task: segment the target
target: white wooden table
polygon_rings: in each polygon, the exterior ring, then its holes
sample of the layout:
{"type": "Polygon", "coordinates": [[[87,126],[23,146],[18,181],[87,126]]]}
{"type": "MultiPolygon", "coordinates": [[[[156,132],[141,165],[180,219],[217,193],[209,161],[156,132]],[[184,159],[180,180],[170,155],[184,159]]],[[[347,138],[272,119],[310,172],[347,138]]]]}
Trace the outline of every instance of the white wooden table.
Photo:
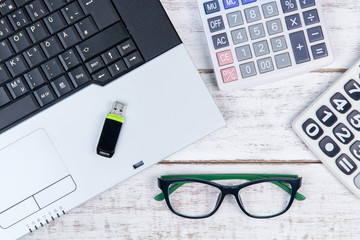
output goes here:
{"type": "Polygon", "coordinates": [[[176,154],[157,165],[150,168],[79,207],[55,222],[31,235],[25,236],[25,240],[66,239],[250,239],[337,239],[360,239],[360,200],[353,195],[326,169],[293,132],[289,123],[360,57],[360,0],[322,0],[326,19],[335,55],[335,62],[328,67],[290,79],[264,86],[229,93],[219,92],[216,86],[213,72],[195,0],[161,0],[226,120],[227,126],[176,154]],[[279,217],[268,220],[260,220],[252,219],[243,214],[232,197],[226,198],[220,210],[211,218],[200,220],[183,219],[171,213],[164,202],[157,202],[152,199],[159,191],[156,184],[156,178],[163,174],[181,174],[185,173],[281,173],[298,174],[303,176],[303,185],[300,191],[308,200],[301,202],[295,202],[290,211],[279,217]]]}

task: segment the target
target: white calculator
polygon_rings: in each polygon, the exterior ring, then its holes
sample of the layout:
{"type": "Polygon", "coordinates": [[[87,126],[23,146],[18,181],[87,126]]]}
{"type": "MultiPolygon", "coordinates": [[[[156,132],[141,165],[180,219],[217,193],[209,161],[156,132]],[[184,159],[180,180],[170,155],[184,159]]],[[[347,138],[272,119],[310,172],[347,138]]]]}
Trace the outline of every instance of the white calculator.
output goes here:
{"type": "Polygon", "coordinates": [[[359,61],[350,69],[306,110],[293,122],[293,128],[300,137],[312,151],[334,175],[357,196],[360,197],[360,101],[360,61],[359,61]]]}
{"type": "Polygon", "coordinates": [[[333,56],[322,10],[320,0],[198,0],[199,8],[219,88],[226,91],[241,88],[245,88],[268,83],[298,75],[308,71],[314,70],[329,64],[333,61],[333,56]]]}

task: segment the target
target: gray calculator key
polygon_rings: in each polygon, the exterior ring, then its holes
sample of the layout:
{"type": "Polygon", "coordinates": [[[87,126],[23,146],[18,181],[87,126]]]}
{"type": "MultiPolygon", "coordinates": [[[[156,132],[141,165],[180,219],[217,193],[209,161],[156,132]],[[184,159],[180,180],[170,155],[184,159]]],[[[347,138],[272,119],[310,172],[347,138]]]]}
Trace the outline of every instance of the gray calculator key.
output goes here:
{"type": "Polygon", "coordinates": [[[269,36],[270,35],[272,35],[283,32],[282,23],[281,25],[281,20],[279,19],[276,19],[266,22],[266,24],[269,36]]]}
{"type": "Polygon", "coordinates": [[[211,33],[219,31],[225,29],[225,27],[222,16],[218,16],[208,19],[208,23],[209,27],[211,33]]]}
{"type": "Polygon", "coordinates": [[[299,8],[297,8],[297,4],[296,0],[281,0],[281,5],[284,13],[288,13],[294,11],[295,11],[299,8]]]}
{"type": "Polygon", "coordinates": [[[238,29],[231,32],[232,37],[233,41],[233,42],[235,45],[240,43],[247,42],[248,40],[248,39],[247,35],[246,30],[245,28],[240,28],[242,29],[238,29]]]}
{"type": "Polygon", "coordinates": [[[324,39],[323,32],[321,26],[316,26],[318,27],[311,28],[307,30],[309,40],[311,43],[314,42],[319,41],[324,39]]]}
{"type": "Polygon", "coordinates": [[[317,10],[316,9],[312,9],[314,10],[307,11],[303,13],[303,14],[305,25],[309,25],[318,23],[320,22],[317,10]]]}
{"type": "Polygon", "coordinates": [[[292,48],[295,58],[296,63],[299,64],[310,61],[310,57],[306,41],[303,30],[298,32],[292,33],[289,35],[292,47],[292,48]]]}
{"type": "Polygon", "coordinates": [[[220,34],[213,36],[212,37],[214,48],[217,49],[223,48],[229,46],[229,44],[228,40],[227,35],[226,33],[221,33],[223,34],[220,34]]]}
{"type": "Polygon", "coordinates": [[[262,56],[270,53],[267,41],[265,39],[264,41],[260,41],[260,42],[253,43],[254,52],[256,57],[262,56]]]}
{"type": "Polygon", "coordinates": [[[246,46],[242,46],[235,49],[238,61],[240,62],[241,61],[248,60],[246,59],[251,59],[252,57],[252,55],[251,50],[249,45],[244,45],[246,46]]]}
{"type": "Polygon", "coordinates": [[[314,59],[318,59],[328,56],[328,53],[327,48],[325,43],[322,43],[311,47],[312,52],[314,59]]]}
{"type": "Polygon", "coordinates": [[[243,78],[247,78],[253,76],[254,76],[258,73],[256,71],[254,62],[250,62],[248,63],[247,63],[240,65],[240,71],[243,78]]]}
{"type": "Polygon", "coordinates": [[[315,5],[315,0],[300,0],[300,5],[302,9],[310,7],[315,5]]]}
{"type": "Polygon", "coordinates": [[[291,60],[289,54],[290,53],[284,53],[282,54],[276,55],[275,58],[276,65],[278,69],[282,69],[288,67],[289,67],[293,64],[291,64],[291,60]]]}
{"type": "Polygon", "coordinates": [[[279,15],[279,14],[276,2],[275,1],[273,2],[267,3],[262,5],[263,14],[265,18],[268,18],[279,15]]]}
{"type": "Polygon", "coordinates": [[[268,58],[261,59],[257,61],[258,67],[260,74],[266,73],[274,70],[273,62],[271,58],[272,57],[268,57],[268,58]]]}
{"type": "Polygon", "coordinates": [[[249,26],[250,39],[251,38],[253,40],[260,38],[265,37],[265,32],[264,27],[262,23],[260,23],[255,25],[249,26]]]}
{"type": "Polygon", "coordinates": [[[235,11],[237,12],[234,12],[227,14],[227,18],[229,25],[230,28],[235,27],[241,25],[245,24],[244,23],[244,20],[242,16],[242,13],[239,11],[235,11]]]}
{"type": "Polygon", "coordinates": [[[300,20],[300,16],[299,14],[295,14],[290,16],[285,17],[285,19],[288,31],[289,30],[291,30],[302,27],[301,18],[300,20]]]}
{"type": "Polygon", "coordinates": [[[205,2],[204,5],[204,9],[206,14],[209,14],[214,13],[220,11],[220,6],[218,2],[218,0],[212,0],[214,1],[205,2]]]}
{"type": "Polygon", "coordinates": [[[271,44],[273,52],[277,52],[287,49],[287,45],[286,40],[284,36],[280,36],[280,37],[273,38],[269,41],[271,41],[271,44]]]}
{"type": "Polygon", "coordinates": [[[257,6],[255,7],[249,8],[244,10],[246,19],[248,23],[254,22],[262,19],[261,18],[260,12],[258,7],[257,6]]]}

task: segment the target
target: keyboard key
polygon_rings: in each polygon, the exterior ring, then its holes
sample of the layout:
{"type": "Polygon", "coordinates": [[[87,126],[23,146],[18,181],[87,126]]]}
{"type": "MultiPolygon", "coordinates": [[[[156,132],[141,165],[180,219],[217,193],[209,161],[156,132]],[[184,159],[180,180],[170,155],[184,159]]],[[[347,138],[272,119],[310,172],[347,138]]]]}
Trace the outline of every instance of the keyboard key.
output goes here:
{"type": "Polygon", "coordinates": [[[212,18],[211,18],[206,21],[208,21],[208,25],[211,33],[220,31],[224,29],[225,29],[225,27],[222,16],[217,16],[212,18]]]}
{"type": "Polygon", "coordinates": [[[133,53],[124,58],[124,60],[128,68],[130,69],[135,67],[138,66],[144,62],[143,59],[138,51],[137,51],[133,53]]]}
{"type": "Polygon", "coordinates": [[[86,63],[86,66],[90,73],[91,74],[104,67],[105,67],[105,64],[104,64],[102,59],[99,57],[97,57],[93,59],[86,63]]]}
{"type": "Polygon", "coordinates": [[[76,48],[80,55],[83,60],[85,61],[109,48],[122,41],[128,38],[130,36],[124,26],[120,23],[116,23],[116,24],[97,34],[89,38],[76,46],[76,48]]]}
{"type": "Polygon", "coordinates": [[[41,63],[46,60],[46,58],[40,47],[37,45],[25,51],[23,54],[29,66],[32,68],[37,65],[41,63]]]}
{"type": "Polygon", "coordinates": [[[311,47],[312,52],[314,59],[318,59],[323,58],[329,55],[328,54],[327,48],[325,43],[322,43],[311,47]]]}
{"type": "MultiPolygon", "coordinates": [[[[13,31],[7,19],[6,18],[2,18],[0,21],[0,39],[3,39],[9,36],[13,31]]],[[[1,3],[0,5],[1,7],[1,3]]]]}
{"type": "Polygon", "coordinates": [[[262,23],[260,23],[255,25],[249,26],[249,30],[250,38],[253,40],[265,37],[265,31],[262,23]]]}
{"type": "Polygon", "coordinates": [[[347,112],[351,107],[351,103],[340,93],[336,93],[330,100],[330,101],[332,105],[339,113],[343,114],[347,112]]]}
{"type": "Polygon", "coordinates": [[[44,18],[44,21],[47,27],[51,34],[55,34],[54,33],[59,31],[64,28],[68,26],[67,25],[64,18],[63,17],[60,12],[56,12],[44,18]]]}
{"type": "Polygon", "coordinates": [[[1,110],[0,111],[0,130],[3,130],[8,127],[12,124],[18,121],[39,109],[39,108],[34,97],[30,94],[11,104],[1,110]]]}
{"type": "Polygon", "coordinates": [[[300,5],[302,9],[307,8],[313,6],[315,6],[315,0],[303,0],[299,1],[300,3],[300,5]]]}
{"type": "Polygon", "coordinates": [[[52,12],[66,5],[66,1],[64,0],[44,0],[45,3],[49,10],[52,12]]]}
{"type": "Polygon", "coordinates": [[[273,71],[274,69],[273,62],[271,57],[266,58],[262,59],[261,59],[257,61],[258,68],[260,73],[261,74],[273,71]]]}
{"type": "Polygon", "coordinates": [[[35,43],[36,43],[43,40],[49,36],[49,34],[47,30],[42,21],[38,21],[38,22],[31,25],[27,28],[27,31],[30,37],[34,44],[35,43]]]}
{"type": "Polygon", "coordinates": [[[289,53],[284,53],[282,54],[276,55],[275,58],[276,65],[278,69],[281,69],[292,66],[292,65],[289,53]]]}
{"type": "Polygon", "coordinates": [[[347,175],[350,175],[356,171],[357,167],[357,166],[352,159],[349,158],[346,154],[342,154],[336,161],[336,164],[341,171],[347,175]]]}
{"type": "Polygon", "coordinates": [[[13,11],[16,7],[13,1],[11,0],[2,0],[0,6],[0,12],[2,16],[4,16],[13,11]]]}
{"type": "Polygon", "coordinates": [[[254,76],[258,73],[256,71],[254,62],[250,62],[245,64],[240,65],[240,71],[243,78],[247,78],[253,76],[254,76]]]}
{"type": "Polygon", "coordinates": [[[232,55],[231,50],[228,50],[220,52],[217,53],[217,57],[219,65],[220,66],[224,66],[230,64],[232,64],[234,61],[232,55]]]}
{"type": "Polygon", "coordinates": [[[247,32],[246,34],[246,30],[245,28],[241,28],[236,30],[235,30],[231,32],[233,42],[235,45],[246,42],[248,41],[247,32]]]}
{"type": "Polygon", "coordinates": [[[0,87],[0,107],[1,107],[10,102],[10,98],[3,87],[0,87]]]}
{"type": "Polygon", "coordinates": [[[41,107],[42,107],[54,101],[56,98],[52,91],[47,84],[38,90],[34,92],[34,94],[40,106],[41,107]]]}
{"type": "Polygon", "coordinates": [[[108,70],[106,69],[105,69],[101,70],[101,71],[97,73],[92,75],[93,80],[97,81],[101,83],[104,83],[108,81],[112,78],[108,70]]]}
{"type": "Polygon", "coordinates": [[[325,154],[329,157],[333,158],[334,157],[340,152],[340,150],[339,146],[335,143],[336,142],[329,137],[327,136],[321,140],[319,144],[320,148],[323,152],[325,154]]]}
{"type": "Polygon", "coordinates": [[[341,143],[346,144],[350,143],[354,138],[354,136],[352,132],[342,123],[340,123],[334,128],[333,132],[335,136],[341,143]]]}
{"type": "Polygon", "coordinates": [[[112,4],[111,0],[92,1],[84,0],[79,0],[79,2],[84,11],[87,15],[90,14],[93,18],[99,29],[102,30],[111,25],[119,21],[120,19],[117,13],[112,4]]]}
{"type": "Polygon", "coordinates": [[[69,27],[70,28],[65,29],[57,34],[61,42],[65,48],[66,49],[75,45],[78,44],[81,40],[77,32],[73,26],[69,27]]]}
{"type": "Polygon", "coordinates": [[[73,88],[66,75],[57,79],[51,83],[52,86],[55,91],[56,95],[59,97],[61,97],[69,93],[73,90],[73,88]]]}
{"type": "Polygon", "coordinates": [[[23,73],[28,70],[28,67],[24,59],[21,55],[19,55],[11,59],[6,62],[6,65],[10,72],[13,77],[14,77],[23,73]]]}
{"type": "Polygon", "coordinates": [[[277,34],[283,32],[283,30],[282,26],[281,21],[280,19],[276,19],[266,22],[267,30],[268,30],[268,34],[271,35],[277,34]]]}
{"type": "Polygon", "coordinates": [[[320,22],[320,21],[317,10],[315,9],[309,11],[303,12],[303,14],[305,25],[310,25],[315,24],[320,22]]]}
{"type": "MultiPolygon", "coordinates": [[[[66,20],[68,24],[71,24],[76,22],[82,18],[84,17],[84,15],[78,3],[76,2],[74,2],[69,5],[61,9],[61,11],[66,20]]],[[[96,2],[100,2],[98,1],[93,1],[96,2]]],[[[101,2],[103,2],[102,0],[101,2]]]]}
{"type": "Polygon", "coordinates": [[[309,40],[311,43],[314,42],[319,41],[324,39],[323,31],[322,30],[321,26],[316,26],[318,27],[311,28],[307,30],[309,40]]]}
{"type": "Polygon", "coordinates": [[[222,69],[221,72],[222,78],[224,83],[227,83],[232,82],[238,80],[238,76],[236,70],[236,68],[234,67],[229,67],[231,68],[222,69]]]}
{"type": "Polygon", "coordinates": [[[249,8],[244,10],[245,16],[246,19],[248,23],[250,23],[261,20],[261,17],[260,12],[258,7],[257,6],[255,7],[249,8]]]}
{"type": "Polygon", "coordinates": [[[251,52],[250,45],[243,45],[245,46],[238,47],[235,49],[238,61],[240,62],[241,61],[247,60],[252,58],[252,54],[251,52]]]}
{"type": "Polygon", "coordinates": [[[14,80],[13,80],[7,84],[7,87],[10,93],[14,100],[15,99],[20,97],[29,91],[26,86],[26,84],[22,79],[22,78],[19,77],[14,80]]]}
{"type": "Polygon", "coordinates": [[[229,0],[231,1],[227,0],[223,0],[224,7],[225,9],[229,9],[239,6],[239,0],[229,0]]]}
{"type": "Polygon", "coordinates": [[[23,31],[18,32],[9,38],[11,43],[13,47],[17,53],[22,51],[31,46],[31,42],[29,38],[26,33],[22,30],[23,31]]]}
{"type": "Polygon", "coordinates": [[[135,43],[134,44],[133,40],[130,39],[126,41],[117,46],[117,48],[119,51],[121,55],[121,56],[125,57],[123,56],[127,55],[132,52],[136,50],[137,50],[135,43]]]}
{"type": "Polygon", "coordinates": [[[285,20],[287,27],[288,30],[291,30],[302,27],[302,25],[301,21],[300,16],[299,14],[294,14],[296,15],[293,15],[285,17],[285,20]]]}
{"type": "Polygon", "coordinates": [[[256,57],[262,56],[270,53],[270,52],[267,41],[265,40],[263,41],[262,41],[254,43],[253,44],[254,53],[256,57]]]}
{"type": "Polygon", "coordinates": [[[123,60],[120,60],[108,67],[109,72],[110,72],[112,77],[114,77],[118,76],[123,73],[127,71],[127,68],[123,60]]]}
{"type": "Polygon", "coordinates": [[[263,14],[265,18],[268,18],[273,17],[279,15],[279,14],[276,2],[275,1],[273,2],[267,3],[262,5],[263,14]]]}
{"type": "Polygon", "coordinates": [[[75,26],[82,39],[85,39],[93,35],[98,32],[98,29],[93,20],[90,16],[86,18],[75,24],[75,26]]]}
{"type": "Polygon", "coordinates": [[[278,36],[280,37],[273,38],[269,41],[271,41],[271,44],[273,52],[276,52],[281,51],[287,49],[287,45],[286,40],[284,36],[278,36]]]}
{"type": "Polygon", "coordinates": [[[16,30],[25,26],[29,24],[30,24],[30,20],[28,18],[24,13],[22,9],[20,9],[16,11],[9,15],[9,19],[14,29],[16,30]]]}
{"type": "Polygon", "coordinates": [[[307,45],[303,30],[298,32],[292,33],[289,35],[296,63],[299,64],[310,61],[310,57],[307,45]]]}
{"type": "Polygon", "coordinates": [[[215,49],[220,49],[226,47],[230,46],[229,45],[229,44],[228,40],[227,35],[226,33],[221,33],[223,34],[220,34],[213,36],[212,37],[213,44],[215,49]]]}
{"type": "Polygon", "coordinates": [[[59,54],[63,49],[62,45],[61,44],[56,36],[54,36],[48,39],[43,42],[40,43],[41,46],[44,52],[48,58],[50,58],[55,56],[59,54]]]}
{"type": "Polygon", "coordinates": [[[351,80],[345,84],[344,89],[348,95],[349,96],[356,101],[360,100],[360,87],[358,83],[354,80],[353,79],[351,80]]]}
{"type": "Polygon", "coordinates": [[[324,131],[323,130],[314,120],[310,118],[310,119],[307,120],[302,126],[303,131],[305,132],[307,136],[314,140],[316,140],[323,135],[324,131]]]}
{"type": "Polygon", "coordinates": [[[57,58],[54,58],[41,65],[42,68],[45,74],[49,81],[50,80],[55,79],[63,73],[64,73],[64,69],[62,68],[61,64],[57,58]]]}
{"type": "Polygon", "coordinates": [[[81,86],[88,82],[89,82],[92,80],[91,78],[83,66],[81,66],[73,70],[69,73],[69,76],[73,84],[76,88],[81,86]]]}
{"type": "Polygon", "coordinates": [[[32,21],[36,21],[42,18],[49,13],[47,9],[44,5],[40,0],[36,0],[31,3],[25,6],[26,9],[29,15],[32,20],[32,21]]]}
{"type": "Polygon", "coordinates": [[[16,5],[16,6],[20,7],[26,4],[27,3],[28,3],[33,0],[13,0],[16,5]]]}
{"type": "Polygon", "coordinates": [[[298,10],[296,0],[279,0],[281,1],[281,5],[282,7],[283,13],[287,13],[298,10]]]}
{"type": "Polygon", "coordinates": [[[31,91],[32,90],[35,88],[39,87],[45,83],[47,82],[46,78],[42,72],[39,68],[36,68],[25,74],[24,73],[24,77],[30,87],[31,91]]]}
{"type": "Polygon", "coordinates": [[[67,71],[71,68],[75,67],[82,63],[77,53],[77,52],[72,49],[70,49],[59,56],[59,58],[64,67],[65,70],[67,71]]]}
{"type": "Polygon", "coordinates": [[[213,13],[218,12],[220,11],[220,7],[218,1],[219,0],[215,0],[213,1],[206,2],[202,5],[204,5],[204,9],[206,14],[210,14],[213,13]]]}
{"type": "Polygon", "coordinates": [[[9,42],[7,41],[9,40],[2,40],[4,41],[0,42],[0,61],[2,61],[8,58],[14,54],[14,52],[11,47],[9,42]]]}
{"type": "Polygon", "coordinates": [[[350,151],[354,157],[358,160],[360,160],[360,141],[356,141],[350,148],[350,151]]]}
{"type": "Polygon", "coordinates": [[[353,111],[348,115],[347,120],[350,124],[355,130],[360,131],[360,112],[359,112],[356,110],[353,111]]]}
{"type": "Polygon", "coordinates": [[[330,127],[334,125],[337,121],[338,119],[336,116],[327,106],[323,105],[316,113],[316,115],[320,122],[322,122],[325,126],[330,127]]]}
{"type": "Polygon", "coordinates": [[[113,48],[109,50],[103,54],[101,56],[104,61],[106,65],[108,65],[114,62],[120,58],[121,58],[119,53],[116,48],[113,48]]]}
{"type": "Polygon", "coordinates": [[[5,64],[1,64],[0,67],[0,85],[8,81],[9,79],[10,81],[10,76],[5,66],[3,65],[5,64]]]}
{"type": "Polygon", "coordinates": [[[227,14],[227,18],[230,29],[231,28],[242,25],[244,24],[244,20],[242,16],[242,13],[240,11],[237,11],[227,14]]]}

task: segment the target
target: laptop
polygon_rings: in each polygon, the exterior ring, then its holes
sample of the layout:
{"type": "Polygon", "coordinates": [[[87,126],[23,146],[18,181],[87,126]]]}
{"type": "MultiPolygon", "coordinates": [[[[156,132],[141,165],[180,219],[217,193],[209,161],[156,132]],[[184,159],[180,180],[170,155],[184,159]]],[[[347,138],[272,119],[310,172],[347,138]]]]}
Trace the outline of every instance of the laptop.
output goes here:
{"type": "Polygon", "coordinates": [[[223,118],[203,82],[159,1],[151,0],[5,0],[0,3],[0,156],[1,165],[0,239],[16,239],[44,226],[90,199],[225,125],[223,118]],[[125,120],[112,158],[106,158],[97,154],[96,149],[105,119],[115,100],[127,106],[124,116],[125,120]]]}

